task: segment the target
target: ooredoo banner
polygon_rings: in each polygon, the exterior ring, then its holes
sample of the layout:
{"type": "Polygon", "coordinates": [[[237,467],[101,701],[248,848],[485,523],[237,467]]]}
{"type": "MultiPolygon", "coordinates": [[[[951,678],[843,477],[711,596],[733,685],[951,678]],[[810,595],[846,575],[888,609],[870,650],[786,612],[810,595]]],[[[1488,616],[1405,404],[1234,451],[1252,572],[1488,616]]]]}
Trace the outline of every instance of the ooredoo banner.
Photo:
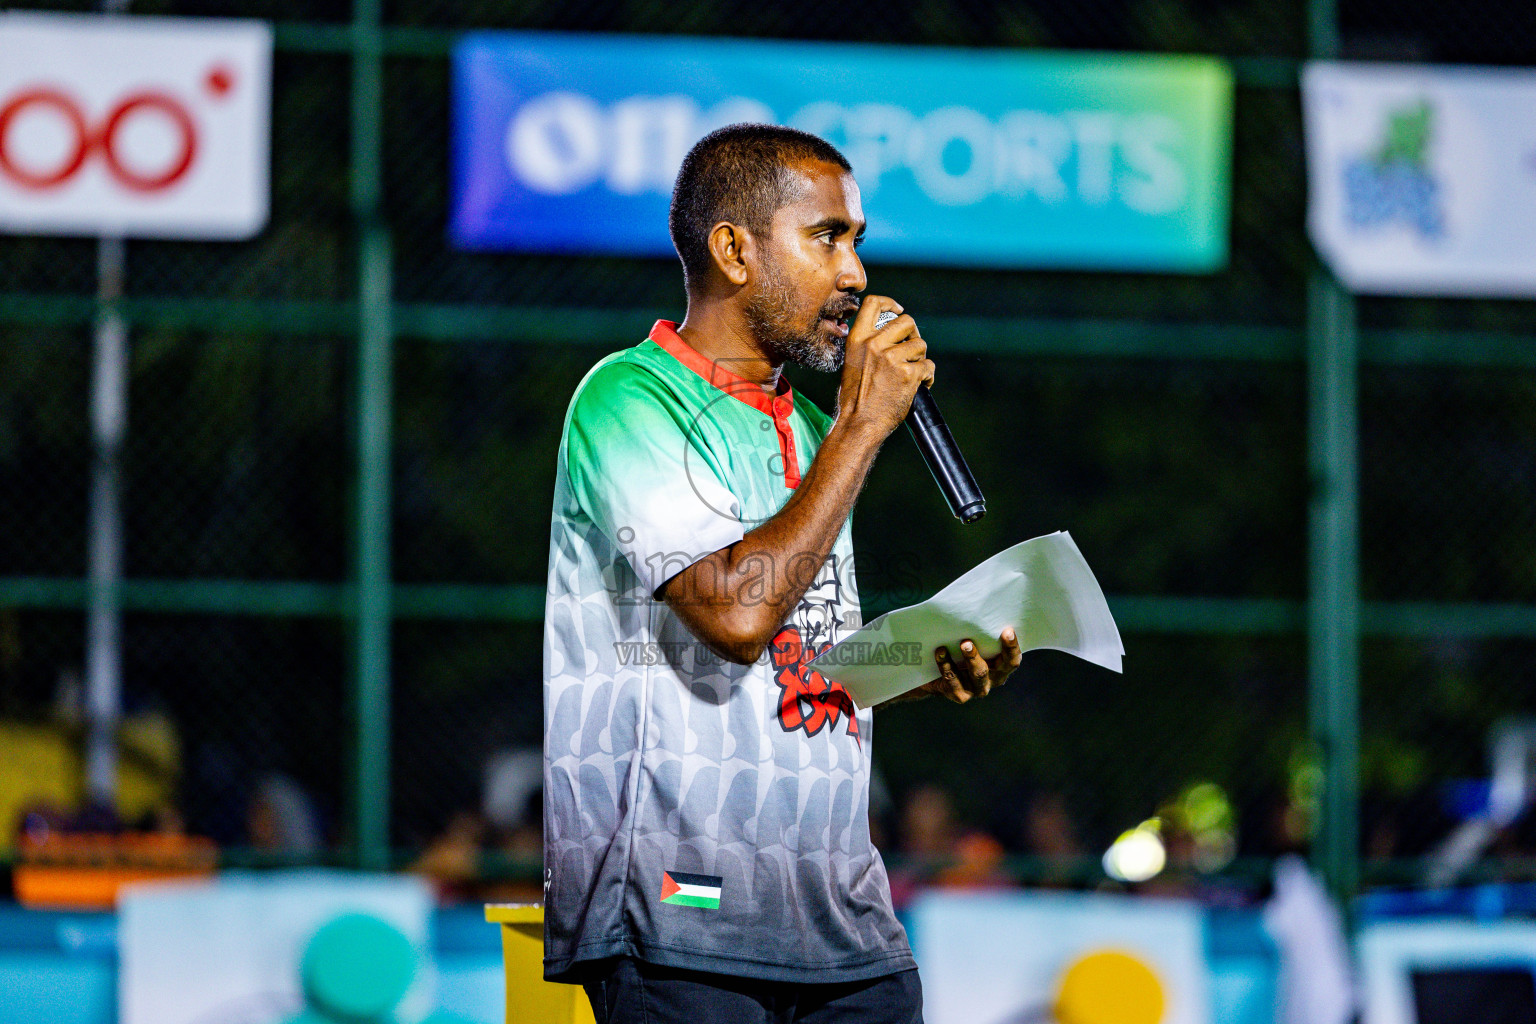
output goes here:
{"type": "Polygon", "coordinates": [[[1309,235],[1328,264],[1349,288],[1361,293],[1536,297],[1536,95],[1536,72],[1525,70],[1318,62],[1304,68],[1303,85],[1309,188],[1309,235]]]}
{"type": "Polygon", "coordinates": [[[268,217],[271,29],[261,22],[51,14],[0,13],[0,232],[20,234],[113,235],[156,238],[242,239],[260,232],[268,217]]]}
{"type": "Polygon", "coordinates": [[[454,53],[452,237],[470,249],[670,255],[666,210],[676,171],[690,145],[714,128],[741,120],[789,124],[827,138],[849,157],[863,193],[870,258],[899,262],[1016,267],[1065,267],[1213,271],[1227,260],[1232,83],[1227,65],[1211,58],[963,50],[848,44],[523,33],[484,33],[465,36],[454,53]]]}

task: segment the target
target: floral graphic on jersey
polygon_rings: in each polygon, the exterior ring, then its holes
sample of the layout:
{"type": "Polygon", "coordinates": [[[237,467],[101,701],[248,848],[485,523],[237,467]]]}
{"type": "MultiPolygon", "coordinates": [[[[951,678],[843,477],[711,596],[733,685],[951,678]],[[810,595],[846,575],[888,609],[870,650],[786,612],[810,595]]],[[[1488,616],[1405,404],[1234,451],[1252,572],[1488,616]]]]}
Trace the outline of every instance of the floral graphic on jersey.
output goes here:
{"type": "Polygon", "coordinates": [[[840,614],[842,607],[842,585],[837,555],[830,555],[818,580],[809,587],[801,598],[791,618],[798,625],[805,644],[817,649],[806,658],[811,659],[832,640],[845,623],[840,614]]]}
{"type": "Polygon", "coordinates": [[[1421,101],[1415,105],[1388,113],[1383,140],[1378,150],[1364,157],[1351,160],[1343,167],[1347,215],[1356,228],[1370,229],[1396,221],[1402,221],[1416,229],[1424,239],[1438,239],[1445,233],[1445,219],[1440,200],[1441,186],[1431,174],[1427,153],[1432,137],[1432,108],[1428,102],[1421,101]]]}
{"type": "Polygon", "coordinates": [[[770,648],[775,681],[781,689],[778,717],[781,726],[787,733],[802,729],[810,736],[818,734],[824,727],[836,725],[840,717],[847,716],[847,734],[859,739],[859,730],[856,709],[852,699],[839,683],[827,680],[820,672],[807,667],[807,663],[829,646],[830,642],[818,648],[804,642],[798,626],[786,625],[775,637],[770,648]]]}

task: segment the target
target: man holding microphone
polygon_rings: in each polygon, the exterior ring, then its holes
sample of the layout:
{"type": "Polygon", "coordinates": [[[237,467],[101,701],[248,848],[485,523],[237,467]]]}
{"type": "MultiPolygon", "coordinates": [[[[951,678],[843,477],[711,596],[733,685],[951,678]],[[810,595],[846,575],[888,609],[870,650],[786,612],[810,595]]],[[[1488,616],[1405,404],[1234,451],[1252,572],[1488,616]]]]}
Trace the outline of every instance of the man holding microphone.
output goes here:
{"type": "MultiPolygon", "coordinates": [[[[682,325],[658,321],[645,342],[600,361],[571,401],[559,452],[545,624],[545,772],[546,978],[584,984],[600,1024],[680,1022],[921,1022],[921,991],[904,931],[892,912],[887,877],[866,825],[873,714],[805,663],[861,625],[848,517],[878,451],[935,371],[915,322],[889,297],[861,295],[867,282],[857,250],[866,222],[847,159],[818,137],[769,125],[732,125],[703,138],[689,153],[676,180],[669,224],[684,270],[689,305],[682,325]],[[786,361],[842,375],[834,420],[795,393],[780,372],[786,361]]],[[[1002,684],[1021,659],[1011,628],[989,662],[968,638],[933,652],[935,679],[901,699],[940,694],[961,704],[1002,684]]]]}

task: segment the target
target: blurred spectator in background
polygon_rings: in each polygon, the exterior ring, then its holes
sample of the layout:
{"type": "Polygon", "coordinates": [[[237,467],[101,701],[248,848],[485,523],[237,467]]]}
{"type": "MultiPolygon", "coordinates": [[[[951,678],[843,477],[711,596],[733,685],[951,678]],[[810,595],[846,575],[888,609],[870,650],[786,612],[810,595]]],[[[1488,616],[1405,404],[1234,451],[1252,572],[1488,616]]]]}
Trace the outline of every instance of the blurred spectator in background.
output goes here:
{"type": "Polygon", "coordinates": [[[522,816],[509,828],[505,826],[497,830],[496,843],[498,851],[509,859],[537,867],[535,874],[541,873],[543,853],[543,792],[541,787],[527,796],[522,816]]]}
{"type": "Polygon", "coordinates": [[[165,803],[156,807],[142,818],[136,825],[138,830],[161,835],[185,835],[188,831],[184,814],[175,804],[165,803]]]}
{"type": "Polygon", "coordinates": [[[322,850],[322,836],[314,806],[308,795],[296,781],[283,773],[271,772],[260,779],[248,804],[246,819],[248,844],[259,852],[306,857],[317,856],[322,850]]]}
{"type": "Polygon", "coordinates": [[[543,756],[540,747],[528,746],[503,749],[495,752],[486,760],[483,776],[482,813],[489,825],[508,833],[530,824],[541,828],[541,815],[532,814],[532,800],[543,786],[543,756]]]}
{"type": "Polygon", "coordinates": [[[459,809],[409,869],[434,880],[440,901],[469,900],[516,901],[542,899],[543,827],[543,753],[537,746],[499,750],[486,761],[480,810],[459,809]]]}
{"type": "MultiPolygon", "coordinates": [[[[1368,859],[1397,859],[1423,856],[1434,850],[1457,826],[1458,818],[1448,807],[1437,786],[1425,785],[1399,795],[1384,795],[1369,791],[1363,799],[1361,830],[1364,856],[1368,859]]],[[[1504,848],[1513,855],[1520,844],[1515,837],[1521,829],[1524,818],[1519,818],[1495,840],[1494,849],[1504,848]]]]}
{"type": "Polygon", "coordinates": [[[1265,786],[1245,808],[1244,820],[1238,831],[1239,853],[1246,857],[1271,858],[1290,853],[1305,854],[1309,846],[1312,815],[1309,809],[1298,804],[1283,785],[1265,786]]]}
{"type": "Polygon", "coordinates": [[[1022,851],[1042,860],[1039,874],[1029,880],[1032,885],[1057,888],[1068,887],[1080,881],[1079,866],[1086,853],[1063,794],[1052,791],[1043,791],[1035,794],[1027,800],[1019,827],[1022,851]]]}
{"type": "Polygon", "coordinates": [[[14,830],[7,838],[12,847],[24,844],[41,845],[54,835],[70,833],[73,829],[73,818],[65,809],[43,802],[39,802],[23,809],[17,818],[14,830]]]}
{"type": "Polygon", "coordinates": [[[471,897],[480,878],[484,845],[489,830],[486,820],[475,810],[460,810],[453,815],[444,830],[430,842],[425,850],[409,868],[411,872],[425,876],[434,882],[440,903],[471,897]]]}
{"type": "Polygon", "coordinates": [[[962,827],[958,821],[950,794],[936,784],[919,787],[908,794],[900,815],[900,842],[897,865],[890,873],[893,904],[900,909],[924,886],[969,887],[1000,887],[1010,885],[1010,880],[1004,870],[1004,848],[998,840],[986,832],[962,827]]]}
{"type": "Polygon", "coordinates": [[[492,827],[490,867],[495,878],[480,891],[486,898],[501,901],[539,900],[543,898],[543,751],[539,746],[503,749],[492,756],[486,764],[483,806],[485,816],[492,827]]]}

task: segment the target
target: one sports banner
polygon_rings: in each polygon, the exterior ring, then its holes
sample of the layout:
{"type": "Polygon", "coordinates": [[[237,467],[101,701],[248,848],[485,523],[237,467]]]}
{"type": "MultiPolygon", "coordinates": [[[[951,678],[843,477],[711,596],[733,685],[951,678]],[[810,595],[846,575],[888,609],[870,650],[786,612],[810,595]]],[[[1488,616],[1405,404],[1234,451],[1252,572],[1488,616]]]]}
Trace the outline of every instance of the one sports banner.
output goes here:
{"type": "Polygon", "coordinates": [[[156,238],[242,239],[260,232],[268,217],[271,28],[257,21],[0,12],[0,233],[128,236],[156,238]]]}
{"type": "Polygon", "coordinates": [[[1325,62],[1309,64],[1302,73],[1309,187],[1308,231],[1324,259],[1349,289],[1362,293],[1536,297],[1536,103],[1536,71],[1325,62]]]}
{"type": "Polygon", "coordinates": [[[1232,85],[1226,64],[1202,57],[959,50],[875,45],[530,33],[481,33],[465,36],[454,53],[451,236],[470,249],[669,256],[667,202],[682,156],[708,130],[739,121],[784,123],[823,136],[849,156],[862,191],[869,228],[866,254],[872,259],[923,264],[1212,271],[1226,263],[1232,85]]]}

